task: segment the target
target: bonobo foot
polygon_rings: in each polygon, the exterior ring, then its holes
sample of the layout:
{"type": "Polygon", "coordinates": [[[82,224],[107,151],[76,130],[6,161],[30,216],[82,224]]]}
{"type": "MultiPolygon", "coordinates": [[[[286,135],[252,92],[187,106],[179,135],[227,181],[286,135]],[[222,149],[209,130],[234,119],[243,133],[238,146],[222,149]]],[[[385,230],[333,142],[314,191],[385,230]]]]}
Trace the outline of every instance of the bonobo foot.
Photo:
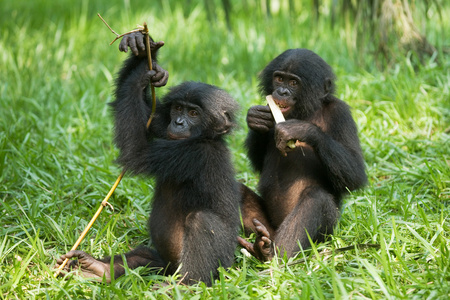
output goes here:
{"type": "Polygon", "coordinates": [[[67,257],[68,259],[77,258],[68,262],[60,274],[63,275],[73,270],[78,270],[84,278],[88,278],[95,279],[101,282],[105,278],[106,282],[109,283],[111,282],[110,268],[110,264],[98,260],[94,258],[90,255],[82,251],[74,250],[67,253],[59,257],[56,262],[55,268],[59,268],[59,267],[67,257]]]}
{"type": "Polygon", "coordinates": [[[253,219],[253,223],[256,229],[256,238],[254,244],[251,243],[240,237],[237,238],[241,246],[243,246],[247,251],[258,259],[262,261],[269,261],[273,258],[274,254],[274,245],[270,237],[270,234],[266,227],[259,221],[257,219],[253,219]]]}

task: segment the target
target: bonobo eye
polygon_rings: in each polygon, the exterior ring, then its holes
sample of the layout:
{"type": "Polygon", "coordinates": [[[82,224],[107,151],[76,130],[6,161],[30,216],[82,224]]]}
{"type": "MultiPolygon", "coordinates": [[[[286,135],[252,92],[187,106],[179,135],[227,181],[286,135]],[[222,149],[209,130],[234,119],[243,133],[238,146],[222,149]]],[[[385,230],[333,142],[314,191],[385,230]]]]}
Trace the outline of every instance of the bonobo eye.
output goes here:
{"type": "Polygon", "coordinates": [[[176,111],[181,112],[183,109],[184,108],[180,105],[175,105],[174,108],[176,111]]]}
{"type": "Polygon", "coordinates": [[[290,86],[294,87],[298,85],[298,82],[295,80],[290,80],[289,83],[290,86]]]}
{"type": "Polygon", "coordinates": [[[190,117],[197,117],[199,115],[198,111],[194,110],[190,110],[188,113],[190,117]]]}
{"type": "Polygon", "coordinates": [[[275,76],[274,79],[274,81],[278,83],[282,83],[283,82],[283,78],[280,76],[275,76]]]}

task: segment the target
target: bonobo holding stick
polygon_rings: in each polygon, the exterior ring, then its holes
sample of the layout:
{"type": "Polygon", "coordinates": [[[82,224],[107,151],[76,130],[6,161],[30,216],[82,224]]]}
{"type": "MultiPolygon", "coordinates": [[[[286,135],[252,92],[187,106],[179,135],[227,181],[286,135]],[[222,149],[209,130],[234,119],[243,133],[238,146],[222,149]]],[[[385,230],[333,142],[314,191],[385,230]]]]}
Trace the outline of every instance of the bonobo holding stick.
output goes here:
{"type": "MultiPolygon", "coordinates": [[[[135,32],[123,37],[119,49],[126,52],[129,47],[133,53],[125,62],[116,82],[116,99],[111,105],[115,120],[115,142],[121,151],[117,161],[130,173],[150,175],[156,178],[149,225],[152,247],[141,247],[124,254],[128,268],[132,269],[143,266],[163,270],[165,274],[173,274],[178,268],[183,283],[190,284],[200,281],[210,285],[217,276],[219,266],[230,267],[233,261],[239,227],[239,187],[234,178],[234,172],[224,137],[235,126],[234,115],[238,108],[236,101],[224,91],[214,86],[196,82],[186,82],[173,88],[157,103],[155,116],[147,130],[146,124],[151,112],[151,98],[149,94],[149,83],[159,86],[165,85],[169,74],[154,61],[152,71],[148,69],[143,33],[135,32]]],[[[84,276],[111,281],[110,266],[111,257],[96,259],[82,251],[71,251],[56,260],[59,265],[66,258],[75,258],[64,270],[79,269],[84,276]]],[[[115,279],[125,273],[124,264],[121,254],[113,257],[115,279]]],[[[151,41],[152,58],[156,58],[156,51],[164,44],[151,41]]]]}
{"type": "Polygon", "coordinates": [[[286,253],[290,258],[300,250],[299,243],[303,249],[310,247],[309,237],[314,241],[322,241],[331,233],[339,217],[342,199],[345,194],[364,185],[366,181],[364,162],[355,124],[348,105],[334,96],[335,88],[335,76],[330,66],[314,52],[304,49],[292,49],[284,52],[268,64],[260,75],[260,88],[262,96],[271,95],[287,121],[276,124],[269,107],[260,105],[251,107],[248,111],[247,120],[249,131],[246,142],[249,158],[256,171],[260,172],[259,190],[260,196],[242,184],[243,200],[242,205],[245,232],[256,232],[256,240],[253,244],[239,237],[240,244],[262,261],[271,260],[278,248],[280,256],[286,253]]]}

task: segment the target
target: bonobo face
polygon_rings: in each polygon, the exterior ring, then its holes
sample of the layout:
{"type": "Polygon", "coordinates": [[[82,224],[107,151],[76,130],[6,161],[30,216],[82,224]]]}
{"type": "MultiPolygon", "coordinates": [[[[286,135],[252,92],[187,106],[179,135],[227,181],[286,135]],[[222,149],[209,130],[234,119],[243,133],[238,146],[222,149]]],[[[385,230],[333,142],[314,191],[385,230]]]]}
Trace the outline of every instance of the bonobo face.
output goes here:
{"type": "Polygon", "coordinates": [[[196,133],[200,129],[201,119],[201,108],[196,105],[188,103],[179,102],[177,103],[173,103],[171,107],[170,114],[171,120],[168,126],[167,130],[169,139],[177,140],[182,139],[186,139],[190,137],[196,133]]]}
{"type": "Polygon", "coordinates": [[[301,86],[301,79],[297,75],[290,73],[282,71],[275,71],[273,74],[273,91],[272,96],[275,102],[279,107],[284,116],[287,117],[294,109],[295,101],[294,97],[299,94],[301,86]]]}

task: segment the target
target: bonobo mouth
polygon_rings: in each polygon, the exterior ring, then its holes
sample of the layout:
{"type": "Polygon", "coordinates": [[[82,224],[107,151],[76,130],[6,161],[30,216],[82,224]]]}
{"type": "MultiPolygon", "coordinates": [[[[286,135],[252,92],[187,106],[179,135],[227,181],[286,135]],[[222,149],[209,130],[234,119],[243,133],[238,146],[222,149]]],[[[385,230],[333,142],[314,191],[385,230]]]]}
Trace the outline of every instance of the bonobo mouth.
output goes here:
{"type": "Polygon", "coordinates": [[[289,113],[292,108],[285,100],[280,100],[273,98],[276,104],[280,109],[280,110],[283,114],[285,116],[289,113]]]}
{"type": "Polygon", "coordinates": [[[170,132],[167,135],[168,139],[171,140],[183,140],[188,138],[190,136],[177,135],[170,132]]]}

